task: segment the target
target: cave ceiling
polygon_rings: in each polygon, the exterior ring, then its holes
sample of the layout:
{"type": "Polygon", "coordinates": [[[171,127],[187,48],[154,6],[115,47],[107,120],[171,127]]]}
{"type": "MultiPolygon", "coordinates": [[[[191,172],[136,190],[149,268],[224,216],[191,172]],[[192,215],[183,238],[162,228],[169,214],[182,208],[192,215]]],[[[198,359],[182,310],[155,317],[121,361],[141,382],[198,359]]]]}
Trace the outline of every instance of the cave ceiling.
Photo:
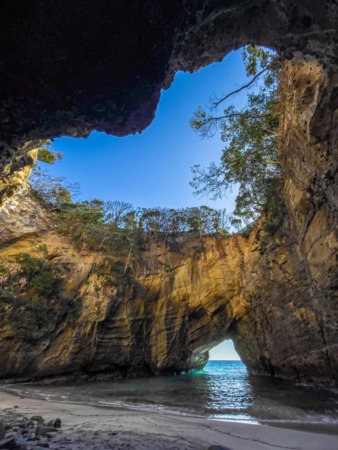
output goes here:
{"type": "Polygon", "coordinates": [[[130,1],[116,0],[52,0],[2,0],[0,15],[0,76],[1,166],[5,167],[23,143],[36,139],[57,137],[62,135],[85,136],[96,130],[119,136],[140,132],[151,123],[155,113],[161,90],[169,87],[177,70],[193,71],[211,62],[220,60],[230,51],[248,43],[264,44],[280,52],[288,58],[295,56],[318,59],[329,69],[336,63],[337,45],[337,2],[333,0],[320,1],[260,0],[193,0],[130,1]]]}

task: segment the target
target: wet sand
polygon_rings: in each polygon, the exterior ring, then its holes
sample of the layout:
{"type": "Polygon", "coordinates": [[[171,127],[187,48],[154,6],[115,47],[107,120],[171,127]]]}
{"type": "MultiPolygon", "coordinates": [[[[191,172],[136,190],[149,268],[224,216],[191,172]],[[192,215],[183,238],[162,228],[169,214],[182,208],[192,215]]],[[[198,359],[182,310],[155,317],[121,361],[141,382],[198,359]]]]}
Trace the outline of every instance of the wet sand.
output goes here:
{"type": "MultiPolygon", "coordinates": [[[[41,437],[41,444],[49,443],[49,449],[70,450],[104,450],[109,449],[124,450],[128,449],[145,450],[188,450],[207,449],[212,445],[221,445],[230,450],[338,450],[338,436],[277,428],[269,426],[227,422],[191,417],[119,409],[103,408],[94,406],[70,403],[53,402],[31,399],[0,391],[0,420],[7,414],[29,417],[39,415],[47,421],[57,418],[61,419],[62,425],[60,431],[53,438],[41,437]]],[[[38,448],[40,443],[27,442],[27,448],[38,448]]]]}

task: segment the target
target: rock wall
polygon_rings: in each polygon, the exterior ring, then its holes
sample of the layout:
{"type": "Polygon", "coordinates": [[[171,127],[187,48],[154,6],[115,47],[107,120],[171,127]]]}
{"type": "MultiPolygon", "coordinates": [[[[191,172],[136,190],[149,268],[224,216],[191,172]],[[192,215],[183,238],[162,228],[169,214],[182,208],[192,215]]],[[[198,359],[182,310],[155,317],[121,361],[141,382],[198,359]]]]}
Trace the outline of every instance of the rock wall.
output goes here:
{"type": "Polygon", "coordinates": [[[233,339],[236,349],[251,372],[309,382],[338,384],[337,213],[337,158],[336,99],[337,79],[329,79],[323,70],[314,63],[289,63],[285,65],[281,96],[285,107],[281,130],[281,159],[285,173],[284,192],[285,212],[279,229],[267,240],[260,220],[247,238],[236,234],[227,238],[219,236],[200,237],[191,233],[162,240],[148,237],[144,246],[141,260],[135,265],[127,278],[119,279],[111,269],[107,268],[103,256],[85,249],[76,250],[69,240],[56,232],[43,209],[32,200],[23,182],[21,192],[14,195],[0,212],[0,220],[5,231],[0,242],[0,257],[4,260],[20,252],[34,253],[41,243],[46,245],[53,264],[68,266],[67,289],[70,297],[76,297],[82,306],[81,315],[71,324],[65,319],[48,323],[29,339],[20,337],[20,330],[7,324],[0,328],[0,353],[8,355],[0,370],[1,377],[30,378],[63,374],[89,377],[175,373],[202,367],[208,359],[208,350],[226,338],[233,339]],[[326,111],[329,104],[331,115],[326,111]]]}
{"type": "MultiPolygon", "coordinates": [[[[200,238],[196,232],[164,239],[146,237],[141,260],[134,264],[128,276],[122,278],[106,265],[104,255],[86,250],[76,250],[68,238],[57,233],[44,212],[29,196],[26,189],[7,203],[7,209],[0,212],[1,223],[5,225],[6,235],[0,242],[0,264],[10,263],[15,255],[26,253],[36,255],[41,244],[47,247],[50,262],[58,267],[67,266],[66,289],[68,297],[76,298],[81,305],[81,312],[75,321],[69,322],[66,317],[51,321],[22,334],[20,323],[9,323],[3,320],[0,329],[0,352],[7,355],[0,369],[0,377],[30,378],[74,373],[78,376],[110,376],[175,373],[204,366],[208,358],[208,350],[228,336],[229,326],[246,312],[249,306],[243,296],[240,278],[243,257],[241,247],[252,247],[251,241],[238,236],[232,239],[217,237],[200,238]],[[20,218],[19,225],[13,222],[11,204],[20,218]]],[[[0,307],[11,308],[17,307],[0,297],[0,307]]],[[[20,314],[29,314],[23,307],[20,314]]]]}
{"type": "Polygon", "coordinates": [[[257,372],[292,377],[300,380],[323,379],[329,378],[337,381],[338,355],[338,329],[337,210],[338,193],[337,188],[337,112],[336,95],[338,78],[334,75],[330,80],[318,65],[311,63],[296,64],[288,63],[285,68],[285,81],[282,86],[285,108],[285,115],[281,132],[280,154],[285,174],[284,197],[287,209],[282,225],[266,249],[266,253],[252,270],[245,270],[243,277],[244,293],[247,286],[253,286],[253,292],[244,295],[251,305],[251,311],[235,325],[233,337],[239,351],[247,365],[257,372]]]}
{"type": "Polygon", "coordinates": [[[209,1],[125,2],[89,1],[84,8],[80,1],[41,2],[36,0],[25,6],[20,1],[8,0],[2,4],[0,78],[1,164],[0,201],[4,205],[0,213],[2,227],[0,255],[5,259],[19,252],[33,252],[38,244],[46,244],[54,263],[68,266],[67,288],[70,295],[79,294],[82,311],[75,324],[62,317],[47,323],[29,339],[20,337],[20,331],[5,323],[0,329],[0,351],[5,356],[0,371],[2,377],[32,377],[71,373],[86,374],[109,374],[172,373],[204,365],[207,350],[225,338],[231,338],[250,371],[301,380],[337,383],[338,352],[337,245],[337,178],[338,106],[337,51],[338,7],[336,1],[243,1],[229,2],[209,1]],[[28,198],[23,174],[29,172],[34,158],[29,154],[39,139],[63,135],[84,136],[94,129],[121,135],[140,131],[152,121],[161,89],[169,86],[176,69],[193,70],[223,57],[227,52],[249,42],[269,45],[289,58],[295,56],[298,63],[287,64],[283,89],[285,113],[281,135],[281,159],[285,173],[284,196],[286,212],[279,230],[270,238],[263,254],[258,251],[262,237],[259,223],[248,238],[237,236],[226,239],[218,237],[199,238],[191,235],[181,238],[182,254],[151,240],[144,253],[144,263],[124,285],[106,282],[107,274],[100,274],[100,256],[84,250],[78,251],[52,228],[43,210],[28,198]]]}

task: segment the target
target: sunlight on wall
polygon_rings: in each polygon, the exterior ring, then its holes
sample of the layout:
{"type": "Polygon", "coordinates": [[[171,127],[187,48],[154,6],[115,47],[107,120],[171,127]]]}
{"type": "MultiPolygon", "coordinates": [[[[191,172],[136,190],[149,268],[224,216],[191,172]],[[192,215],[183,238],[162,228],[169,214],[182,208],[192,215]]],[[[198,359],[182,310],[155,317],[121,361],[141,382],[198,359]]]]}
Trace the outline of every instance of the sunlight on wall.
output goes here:
{"type": "Polygon", "coordinates": [[[234,347],[233,342],[233,341],[229,339],[223,342],[209,351],[209,360],[240,360],[240,358],[234,347]]]}

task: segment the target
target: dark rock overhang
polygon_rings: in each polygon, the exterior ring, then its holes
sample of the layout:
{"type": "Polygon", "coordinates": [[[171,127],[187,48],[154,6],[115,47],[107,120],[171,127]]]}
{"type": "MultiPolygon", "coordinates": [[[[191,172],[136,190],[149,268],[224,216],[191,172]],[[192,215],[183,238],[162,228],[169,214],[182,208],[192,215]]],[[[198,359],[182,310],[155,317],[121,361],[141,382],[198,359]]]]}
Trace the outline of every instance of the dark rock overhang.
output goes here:
{"type": "Polygon", "coordinates": [[[162,88],[168,88],[177,70],[193,70],[220,59],[230,51],[248,43],[264,44],[273,48],[289,58],[298,55],[317,58],[324,64],[333,65],[337,52],[338,7],[336,1],[280,0],[193,0],[145,0],[141,1],[81,0],[2,0],[0,15],[0,110],[2,167],[13,158],[13,143],[15,148],[30,140],[64,135],[85,136],[95,129],[120,136],[141,131],[152,122],[162,88]]]}

